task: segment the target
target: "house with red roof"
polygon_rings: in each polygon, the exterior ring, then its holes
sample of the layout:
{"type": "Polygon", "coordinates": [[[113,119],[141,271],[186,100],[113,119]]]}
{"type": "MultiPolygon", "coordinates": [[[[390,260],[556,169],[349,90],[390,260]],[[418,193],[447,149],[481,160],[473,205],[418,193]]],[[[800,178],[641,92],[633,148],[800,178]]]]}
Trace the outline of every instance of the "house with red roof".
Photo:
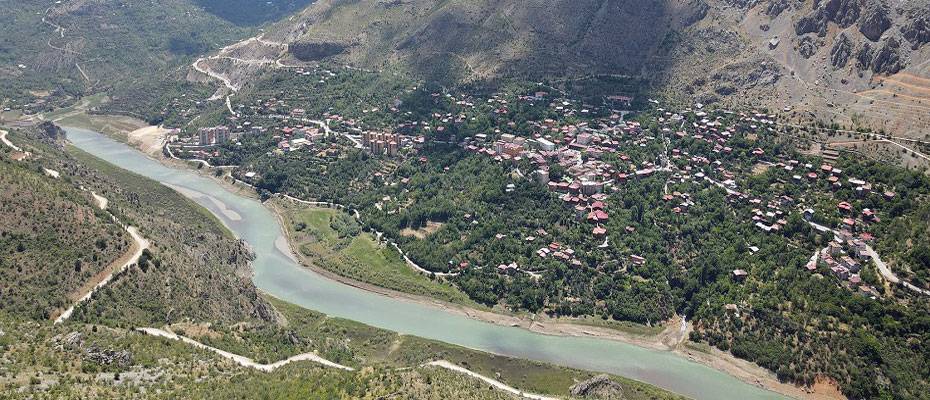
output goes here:
{"type": "Polygon", "coordinates": [[[606,222],[609,217],[605,211],[601,210],[594,210],[589,213],[587,217],[588,222],[597,223],[602,222],[606,222]]]}
{"type": "Polygon", "coordinates": [[[852,211],[852,205],[849,203],[844,201],[839,203],[838,203],[837,207],[839,211],[847,213],[852,211]]]}

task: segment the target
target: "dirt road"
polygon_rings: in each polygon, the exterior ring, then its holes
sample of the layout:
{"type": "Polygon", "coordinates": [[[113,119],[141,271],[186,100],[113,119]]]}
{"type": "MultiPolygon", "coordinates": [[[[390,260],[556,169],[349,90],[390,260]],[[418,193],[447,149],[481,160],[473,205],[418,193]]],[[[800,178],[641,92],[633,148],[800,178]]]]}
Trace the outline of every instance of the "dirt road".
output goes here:
{"type": "Polygon", "coordinates": [[[424,366],[431,367],[437,367],[446,369],[476,378],[498,389],[527,399],[538,400],[557,400],[559,398],[540,395],[539,394],[527,393],[513,387],[507,385],[502,382],[474,372],[444,360],[439,360],[424,364],[424,366]]]}
{"type": "Polygon", "coordinates": [[[302,361],[311,361],[327,367],[341,369],[347,371],[354,371],[354,368],[346,366],[327,360],[312,353],[306,353],[298,355],[270,364],[260,364],[247,357],[235,354],[206,345],[189,338],[159,329],[155,328],[137,328],[137,330],[146,334],[181,341],[195,347],[211,351],[223,357],[231,360],[242,366],[259,370],[265,372],[269,372],[293,362],[302,361]]]}
{"type": "Polygon", "coordinates": [[[133,244],[124,257],[119,260],[123,261],[110,268],[106,269],[97,275],[90,281],[79,291],[80,295],[73,305],[59,315],[54,322],[58,324],[62,323],[70,318],[77,306],[90,299],[95,292],[109,283],[117,275],[137,263],[144,250],[148,248],[150,244],[147,239],[141,236],[137,228],[130,226],[125,228],[133,240],[133,244]]]}

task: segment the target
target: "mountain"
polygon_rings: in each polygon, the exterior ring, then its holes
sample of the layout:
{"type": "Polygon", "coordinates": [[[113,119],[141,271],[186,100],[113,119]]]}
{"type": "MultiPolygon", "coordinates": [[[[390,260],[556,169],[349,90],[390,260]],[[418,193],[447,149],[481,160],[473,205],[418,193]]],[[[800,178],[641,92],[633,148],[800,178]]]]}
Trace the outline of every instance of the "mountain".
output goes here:
{"type": "Polygon", "coordinates": [[[365,68],[402,70],[428,80],[451,83],[504,79],[549,79],[558,82],[621,76],[640,78],[651,93],[674,100],[774,108],[793,107],[807,117],[909,133],[930,122],[918,111],[926,111],[930,84],[930,27],[927,0],[896,2],[885,0],[665,0],[650,2],[627,0],[530,0],[322,0],[268,31],[264,37],[289,44],[289,52],[299,60],[310,61],[330,58],[365,68]]]}
{"type": "Polygon", "coordinates": [[[58,2],[34,0],[0,0],[0,58],[0,106],[36,112],[50,110],[86,94],[110,91],[114,88],[150,81],[164,82],[163,77],[181,65],[189,64],[191,57],[219,48],[223,44],[248,35],[258,26],[275,20],[306,6],[311,0],[286,0],[274,1],[240,0],[234,2],[210,0],[125,1],[117,0],[71,0],[58,2]]]}
{"type": "Polygon", "coordinates": [[[669,33],[686,29],[705,17],[709,7],[697,0],[663,0],[646,5],[634,0],[617,1],[471,0],[350,1],[329,0],[319,2],[299,15],[297,23],[289,23],[281,33],[299,59],[314,58],[313,46],[328,46],[343,49],[342,59],[370,67],[401,65],[419,74],[439,80],[484,78],[513,75],[530,76],[567,76],[600,73],[638,74],[651,67],[669,33]]]}

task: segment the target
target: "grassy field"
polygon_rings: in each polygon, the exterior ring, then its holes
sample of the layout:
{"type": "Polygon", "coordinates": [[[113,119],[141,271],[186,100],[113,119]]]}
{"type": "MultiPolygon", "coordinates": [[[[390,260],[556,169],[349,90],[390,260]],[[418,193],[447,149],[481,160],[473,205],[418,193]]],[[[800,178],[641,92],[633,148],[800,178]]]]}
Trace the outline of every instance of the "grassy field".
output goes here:
{"type": "Polygon", "coordinates": [[[286,221],[286,229],[306,262],[310,262],[319,267],[351,279],[389,289],[434,298],[456,304],[482,309],[486,308],[470,300],[466,295],[450,284],[436,279],[432,279],[411,269],[394,249],[378,243],[370,233],[362,232],[353,236],[343,235],[332,227],[333,220],[343,213],[336,209],[299,207],[278,202],[275,206],[283,213],[286,221]]]}

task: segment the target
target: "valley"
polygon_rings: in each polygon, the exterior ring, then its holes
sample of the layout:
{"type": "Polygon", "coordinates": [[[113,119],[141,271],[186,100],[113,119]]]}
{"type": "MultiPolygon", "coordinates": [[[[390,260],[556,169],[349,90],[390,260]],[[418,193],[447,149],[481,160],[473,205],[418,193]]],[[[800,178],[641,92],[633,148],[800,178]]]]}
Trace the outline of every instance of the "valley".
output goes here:
{"type": "Polygon", "coordinates": [[[122,2],[109,0],[26,1],[13,5],[0,2],[10,13],[0,19],[0,168],[4,190],[0,211],[0,393],[14,398],[113,397],[156,398],[530,398],[534,399],[769,398],[827,399],[924,398],[930,379],[921,361],[930,357],[930,132],[930,41],[927,0],[663,0],[647,5],[636,1],[335,0],[122,2]]]}
{"type": "MultiPolygon", "coordinates": [[[[410,337],[399,351],[397,334],[346,321],[340,322],[321,314],[310,312],[271,298],[255,297],[257,314],[241,314],[253,307],[243,302],[242,287],[239,295],[202,296],[236,287],[227,280],[232,276],[211,274],[197,277],[196,287],[167,293],[146,283],[153,280],[175,286],[189,279],[183,270],[173,266],[191,245],[168,244],[176,239],[164,235],[179,229],[153,230],[152,221],[135,212],[145,212],[149,199],[158,199],[159,209],[179,211],[178,207],[192,207],[172,191],[160,189],[132,174],[115,169],[72,147],[69,156],[37,142],[20,129],[12,138],[5,133],[11,151],[28,151],[33,162],[52,163],[63,174],[58,178],[43,178],[70,183],[76,178],[85,188],[96,187],[95,192],[83,191],[88,201],[95,200],[98,210],[111,209],[113,220],[136,221],[152,244],[144,255],[79,305],[70,317],[59,318],[56,323],[22,319],[7,305],[0,312],[0,348],[5,356],[1,370],[5,395],[16,399],[36,392],[61,396],[94,392],[116,397],[152,388],[166,396],[198,397],[227,385],[226,379],[243,379],[243,374],[220,360],[230,354],[216,346],[247,354],[258,350],[256,361],[274,353],[302,366],[308,361],[334,367],[340,366],[316,355],[317,351],[340,362],[373,363],[382,375],[359,377],[370,389],[385,384],[384,389],[433,396],[441,392],[476,398],[495,398],[517,390],[489,377],[484,362],[505,373],[503,379],[547,393],[567,391],[568,386],[541,379],[545,376],[574,376],[568,370],[536,363],[514,364],[500,357],[494,357],[410,337]],[[153,346],[159,342],[148,337],[180,338],[173,332],[185,332],[210,343],[220,359],[187,350],[182,346],[153,346]],[[436,372],[427,364],[438,353],[450,360],[468,359],[473,367],[448,373],[436,372]],[[52,343],[38,348],[47,360],[65,359],[65,364],[28,361],[22,347],[33,343],[52,343]],[[209,380],[190,381],[188,366],[192,359],[211,372],[209,380]],[[468,376],[482,373],[501,389],[480,389],[468,376]],[[442,380],[441,391],[417,389],[420,379],[442,380]],[[146,335],[132,332],[123,320],[135,325],[148,324],[165,328],[145,328],[146,335]],[[101,190],[98,181],[126,179],[116,189],[101,190]],[[163,308],[145,308],[151,303],[172,305],[168,315],[160,316],[163,308]],[[335,332],[349,332],[355,340],[331,338],[335,332]],[[412,361],[380,355],[371,359],[376,353],[407,357],[418,354],[412,361]],[[519,383],[505,371],[524,371],[519,383]],[[201,305],[197,310],[185,308],[185,303],[194,300],[201,305]],[[291,340],[284,350],[277,341],[286,337],[291,340]],[[125,196],[137,206],[126,209],[125,196]],[[311,353],[288,354],[308,349],[311,353]],[[129,294],[131,302],[121,300],[129,294]],[[361,358],[353,352],[363,351],[361,358]]],[[[259,373],[273,373],[280,368],[288,370],[276,392],[301,391],[300,381],[309,377],[317,382],[326,382],[342,392],[344,375],[335,377],[315,368],[300,368],[295,376],[294,369],[275,362],[274,367],[259,367],[259,373]]],[[[195,211],[183,219],[203,235],[217,232],[212,244],[222,248],[226,235],[210,215],[195,211]]],[[[632,398],[675,397],[635,382],[613,377],[632,398]]],[[[247,355],[230,358],[251,365],[247,355]]],[[[192,262],[200,268],[222,264],[192,262]]],[[[579,381],[594,376],[579,372],[579,381]]],[[[21,285],[32,288],[34,284],[28,282],[21,285]]]]}

